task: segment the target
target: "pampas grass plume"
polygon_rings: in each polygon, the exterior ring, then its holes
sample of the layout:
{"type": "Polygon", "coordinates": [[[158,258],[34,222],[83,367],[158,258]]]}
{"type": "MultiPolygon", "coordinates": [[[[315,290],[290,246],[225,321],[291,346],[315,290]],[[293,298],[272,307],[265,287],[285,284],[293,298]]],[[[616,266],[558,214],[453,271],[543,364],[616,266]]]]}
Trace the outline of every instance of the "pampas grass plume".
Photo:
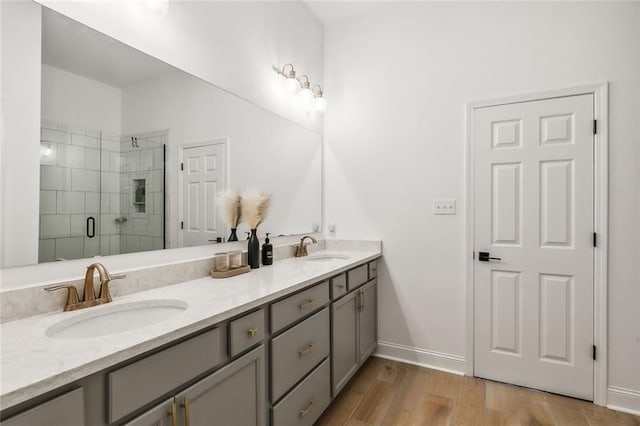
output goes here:
{"type": "Polygon", "coordinates": [[[255,229],[265,220],[271,200],[271,195],[254,189],[249,189],[244,191],[240,194],[241,200],[241,214],[244,222],[245,222],[249,225],[250,229],[255,229]]]}
{"type": "Polygon", "coordinates": [[[220,192],[217,197],[217,204],[221,209],[225,223],[231,228],[236,228],[241,221],[241,200],[240,196],[236,191],[226,190],[220,192]]]}

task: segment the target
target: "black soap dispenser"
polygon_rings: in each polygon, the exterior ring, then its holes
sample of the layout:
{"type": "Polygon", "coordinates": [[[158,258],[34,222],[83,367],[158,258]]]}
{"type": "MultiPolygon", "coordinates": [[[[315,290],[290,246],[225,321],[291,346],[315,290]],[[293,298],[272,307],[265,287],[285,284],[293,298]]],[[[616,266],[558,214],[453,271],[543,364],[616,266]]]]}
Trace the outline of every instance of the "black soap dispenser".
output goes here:
{"type": "Polygon", "coordinates": [[[269,239],[269,233],[266,233],[266,238],[264,243],[262,246],[262,264],[265,265],[272,265],[273,263],[273,247],[269,239]]]}

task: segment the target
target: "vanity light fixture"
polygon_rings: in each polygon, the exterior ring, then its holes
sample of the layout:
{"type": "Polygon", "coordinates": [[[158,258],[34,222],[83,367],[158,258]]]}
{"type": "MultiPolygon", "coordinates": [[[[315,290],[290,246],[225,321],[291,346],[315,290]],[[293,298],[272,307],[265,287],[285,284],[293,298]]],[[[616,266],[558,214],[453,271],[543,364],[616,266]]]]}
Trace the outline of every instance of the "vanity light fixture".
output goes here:
{"type": "Polygon", "coordinates": [[[313,91],[315,99],[315,110],[321,114],[325,112],[327,108],[327,102],[325,97],[324,97],[322,89],[320,85],[317,84],[313,86],[312,90],[313,91]],[[318,88],[317,90],[313,90],[317,87],[318,88]]]}
{"type": "Polygon", "coordinates": [[[293,94],[297,93],[300,88],[300,82],[296,77],[296,73],[292,64],[288,63],[283,66],[282,73],[286,78],[285,84],[288,92],[293,94]],[[288,65],[290,67],[290,71],[288,72],[285,71],[288,65]]]}
{"type": "Polygon", "coordinates": [[[327,102],[323,92],[321,86],[317,84],[312,86],[310,81],[307,75],[303,75],[298,78],[292,64],[288,63],[283,66],[281,71],[274,67],[274,69],[280,74],[285,77],[285,85],[288,92],[295,95],[297,93],[302,104],[308,112],[314,111],[321,114],[325,112],[327,108],[327,102]]]}
{"type": "Polygon", "coordinates": [[[304,106],[309,110],[313,105],[314,98],[314,94],[310,87],[310,82],[307,76],[303,74],[300,79],[302,90],[298,93],[303,102],[304,106]],[[304,78],[304,81],[301,80],[304,78]]]}

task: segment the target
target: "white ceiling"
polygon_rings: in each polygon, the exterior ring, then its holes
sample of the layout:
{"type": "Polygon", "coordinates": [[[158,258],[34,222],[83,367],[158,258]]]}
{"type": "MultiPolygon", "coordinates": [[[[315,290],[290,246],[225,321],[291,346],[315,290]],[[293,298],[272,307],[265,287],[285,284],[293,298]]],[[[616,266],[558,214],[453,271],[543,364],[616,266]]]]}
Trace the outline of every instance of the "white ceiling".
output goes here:
{"type": "Polygon", "coordinates": [[[43,8],[42,23],[42,62],[49,65],[113,86],[121,88],[174,71],[173,67],[103,34],[70,19],[47,8],[43,8]]]}
{"type": "Polygon", "coordinates": [[[310,10],[318,19],[325,26],[351,18],[364,15],[392,4],[392,1],[381,1],[361,0],[357,1],[339,0],[303,0],[310,10]]]}

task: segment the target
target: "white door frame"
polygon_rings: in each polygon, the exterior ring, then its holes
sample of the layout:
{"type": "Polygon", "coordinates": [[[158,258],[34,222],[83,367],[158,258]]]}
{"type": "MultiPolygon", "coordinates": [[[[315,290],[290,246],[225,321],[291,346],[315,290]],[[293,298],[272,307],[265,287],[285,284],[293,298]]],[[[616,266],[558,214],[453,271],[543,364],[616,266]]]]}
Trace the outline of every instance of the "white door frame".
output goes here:
{"type": "Polygon", "coordinates": [[[595,137],[594,162],[594,230],[597,234],[597,246],[594,251],[594,343],[597,348],[597,359],[594,363],[594,404],[606,406],[607,400],[607,271],[608,245],[608,81],[596,84],[481,101],[467,102],[466,107],[466,229],[465,254],[466,308],[465,333],[465,375],[474,376],[474,272],[475,262],[473,258],[474,246],[474,215],[475,207],[474,192],[475,160],[474,143],[474,110],[478,108],[530,101],[587,94],[594,95],[594,117],[597,121],[597,131],[595,137]]]}
{"type": "MultiPolygon", "coordinates": [[[[229,167],[229,137],[224,137],[222,138],[217,138],[196,142],[185,143],[180,145],[178,149],[178,161],[176,168],[178,177],[177,181],[178,187],[178,221],[184,221],[183,183],[184,177],[180,166],[184,161],[184,149],[213,145],[223,145],[225,171],[223,176],[224,178],[224,184],[223,189],[227,189],[229,185],[229,178],[230,174],[229,167]]],[[[183,247],[184,239],[184,231],[178,227],[178,247],[183,247]]],[[[229,231],[225,230],[225,234],[229,231]]]]}

